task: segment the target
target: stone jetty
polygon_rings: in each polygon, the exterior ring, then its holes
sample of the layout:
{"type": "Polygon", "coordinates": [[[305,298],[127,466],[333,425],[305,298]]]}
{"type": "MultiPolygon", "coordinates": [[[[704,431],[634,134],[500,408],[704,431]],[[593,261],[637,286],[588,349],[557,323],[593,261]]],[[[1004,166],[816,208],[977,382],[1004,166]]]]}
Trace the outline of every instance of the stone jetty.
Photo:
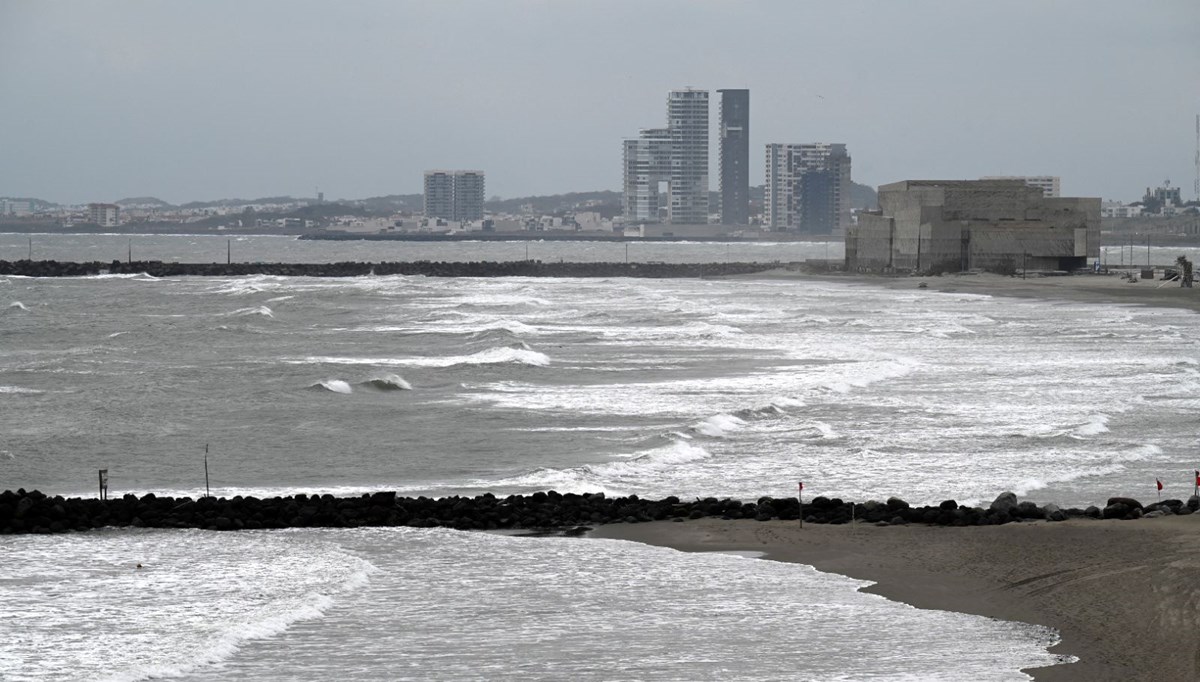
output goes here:
{"type": "Polygon", "coordinates": [[[432,261],[384,262],[294,263],[185,263],[156,261],[69,262],[20,260],[16,261],[0,261],[0,274],[36,277],[74,277],[104,274],[146,274],[154,277],[271,275],[276,276],[342,277],[398,275],[419,275],[433,277],[605,277],[694,278],[755,273],[781,267],[781,263],[642,263],[600,262],[596,263],[525,261],[438,262],[432,261]]]}
{"type": "Polygon", "coordinates": [[[706,518],[773,520],[799,520],[802,512],[806,523],[823,524],[869,523],[881,526],[915,524],[950,526],[994,525],[1033,520],[1062,521],[1069,518],[1126,519],[1196,512],[1200,499],[1168,500],[1145,506],[1129,498],[1110,498],[1104,508],[1066,509],[1019,500],[1013,493],[1003,493],[988,508],[963,506],[950,499],[935,506],[912,506],[898,498],[857,503],[817,496],[800,507],[796,499],[762,497],[755,502],[710,498],[683,501],[676,497],[648,501],[637,496],[609,497],[602,493],[575,494],[550,491],[525,495],[428,498],[398,497],[395,492],[379,492],[353,497],[300,494],[286,497],[178,498],[128,494],[110,499],[50,497],[40,492],[20,490],[0,492],[0,534],[59,533],[109,527],[194,528],[220,531],[309,527],[339,528],[372,526],[444,527],[465,530],[523,529],[533,531],[580,531],[593,525],[706,518]]]}

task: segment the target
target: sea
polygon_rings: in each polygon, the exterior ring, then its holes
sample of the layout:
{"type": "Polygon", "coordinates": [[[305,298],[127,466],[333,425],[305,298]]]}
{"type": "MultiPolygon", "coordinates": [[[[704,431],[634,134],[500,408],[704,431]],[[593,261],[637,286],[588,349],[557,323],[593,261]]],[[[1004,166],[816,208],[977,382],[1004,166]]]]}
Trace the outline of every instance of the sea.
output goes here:
{"type": "MultiPolygon", "coordinates": [[[[1195,422],[1200,396],[1196,315],[1177,309],[1011,298],[823,280],[759,277],[721,279],[181,277],[104,275],[75,278],[0,277],[0,489],[37,489],[51,495],[95,497],[99,470],[108,470],[110,494],[203,496],[206,470],[213,495],[357,494],[383,490],[426,496],[529,493],[548,490],[680,498],[793,496],[801,479],[807,496],[985,505],[1005,490],[1039,503],[1085,507],[1119,494],[1153,501],[1158,478],[1165,497],[1187,498],[1200,457],[1195,422]]],[[[405,528],[236,532],[116,529],[52,536],[0,536],[0,680],[496,680],[1025,680],[1020,669],[1062,661],[1048,651],[1058,633],[1039,626],[916,608],[857,591],[867,582],[743,554],[687,553],[622,541],[405,528]]],[[[674,262],[790,262],[841,257],[840,245],[821,243],[321,242],[274,236],[2,235],[0,259],[111,260],[247,261],[564,260],[674,262]]]]}

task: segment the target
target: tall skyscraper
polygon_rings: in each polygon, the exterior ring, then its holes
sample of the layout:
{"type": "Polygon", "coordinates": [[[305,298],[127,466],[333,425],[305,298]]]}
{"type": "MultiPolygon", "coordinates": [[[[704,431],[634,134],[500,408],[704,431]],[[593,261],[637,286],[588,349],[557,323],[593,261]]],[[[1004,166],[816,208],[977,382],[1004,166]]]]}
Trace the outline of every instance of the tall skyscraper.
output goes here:
{"type": "Polygon", "coordinates": [[[843,234],[851,223],[850,203],[851,161],[844,144],[819,143],[801,144],[786,144],[774,143],[766,145],[766,181],[764,201],[764,223],[772,229],[800,232],[807,234],[843,234]]]}
{"type": "Polygon", "coordinates": [[[666,185],[669,181],[670,169],[670,134],[667,128],[641,130],[638,139],[626,140],[624,144],[624,215],[628,220],[640,222],[656,222],[666,218],[662,212],[666,207],[666,185]]]}
{"type": "Polygon", "coordinates": [[[642,130],[638,138],[625,140],[623,148],[624,198],[625,217],[632,221],[646,222],[663,220],[673,224],[706,224],[708,220],[709,94],[707,90],[687,89],[669,91],[667,103],[668,127],[642,130]]]}
{"type": "Polygon", "coordinates": [[[438,170],[425,171],[424,180],[424,214],[428,217],[456,221],[469,221],[482,219],[485,193],[485,180],[483,171],[469,170],[450,171],[438,170]]]}
{"type": "Polygon", "coordinates": [[[723,89],[717,91],[721,94],[719,151],[720,157],[720,171],[721,223],[729,225],[749,225],[749,89],[723,89]]]}
{"type": "Polygon", "coordinates": [[[671,154],[669,190],[670,194],[668,219],[671,224],[706,224],[708,220],[709,94],[707,90],[687,88],[682,90],[672,90],[668,96],[668,127],[671,143],[671,154]]]}

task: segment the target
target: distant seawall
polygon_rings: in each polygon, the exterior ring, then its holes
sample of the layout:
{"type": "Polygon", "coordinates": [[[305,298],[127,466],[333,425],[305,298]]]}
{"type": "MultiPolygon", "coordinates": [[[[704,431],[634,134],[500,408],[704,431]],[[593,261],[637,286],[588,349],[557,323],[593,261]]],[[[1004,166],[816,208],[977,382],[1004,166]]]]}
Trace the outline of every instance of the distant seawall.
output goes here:
{"type": "Polygon", "coordinates": [[[420,275],[434,277],[612,277],[691,278],[754,273],[781,267],[781,263],[606,263],[543,262],[534,260],[514,261],[439,262],[429,261],[399,262],[281,263],[185,263],[154,261],[69,262],[20,260],[16,261],[0,261],[0,274],[39,277],[72,277],[105,274],[147,274],[155,277],[272,275],[277,276],[348,277],[375,275],[420,275]]]}
{"type": "Polygon", "coordinates": [[[760,498],[755,502],[710,498],[682,501],[676,497],[648,501],[635,496],[609,498],[602,493],[564,494],[553,491],[498,497],[489,493],[474,497],[414,498],[397,496],[395,492],[380,492],[353,497],[302,494],[285,497],[177,498],[128,494],[112,499],[50,497],[40,492],[20,490],[0,492],[0,534],[59,533],[105,527],[189,528],[220,530],[382,526],[441,527],[468,530],[526,529],[531,530],[568,529],[591,525],[716,517],[728,519],[799,520],[802,512],[806,523],[843,524],[854,521],[884,525],[924,524],[947,526],[996,525],[1025,520],[1061,521],[1070,518],[1112,518],[1123,519],[1193,513],[1200,504],[1200,498],[1164,501],[1145,506],[1130,498],[1110,498],[1105,508],[1069,509],[1018,501],[1014,493],[1003,493],[987,508],[971,507],[948,500],[936,506],[913,507],[895,497],[882,502],[855,503],[818,496],[801,506],[796,498],[760,498]]]}

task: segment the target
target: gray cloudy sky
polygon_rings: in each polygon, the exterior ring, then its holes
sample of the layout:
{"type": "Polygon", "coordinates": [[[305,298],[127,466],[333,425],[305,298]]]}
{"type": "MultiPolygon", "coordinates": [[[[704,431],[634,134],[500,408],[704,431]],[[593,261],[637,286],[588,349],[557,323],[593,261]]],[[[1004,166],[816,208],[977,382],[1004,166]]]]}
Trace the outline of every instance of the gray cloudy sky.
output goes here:
{"type": "Polygon", "coordinates": [[[665,123],[665,92],[674,87],[748,87],[751,91],[752,183],[761,183],[765,142],[845,141],[854,157],[854,180],[873,185],[909,178],[968,178],[996,174],[1060,174],[1064,193],[1131,200],[1168,178],[1192,197],[1195,117],[1200,107],[1200,2],[1103,0],[924,1],[509,0],[317,2],[0,0],[0,194],[78,203],[152,194],[169,201],[324,192],[330,198],[419,192],[425,168],[481,168],[487,172],[488,195],[512,196],[621,188],[621,139],[665,123]]]}

